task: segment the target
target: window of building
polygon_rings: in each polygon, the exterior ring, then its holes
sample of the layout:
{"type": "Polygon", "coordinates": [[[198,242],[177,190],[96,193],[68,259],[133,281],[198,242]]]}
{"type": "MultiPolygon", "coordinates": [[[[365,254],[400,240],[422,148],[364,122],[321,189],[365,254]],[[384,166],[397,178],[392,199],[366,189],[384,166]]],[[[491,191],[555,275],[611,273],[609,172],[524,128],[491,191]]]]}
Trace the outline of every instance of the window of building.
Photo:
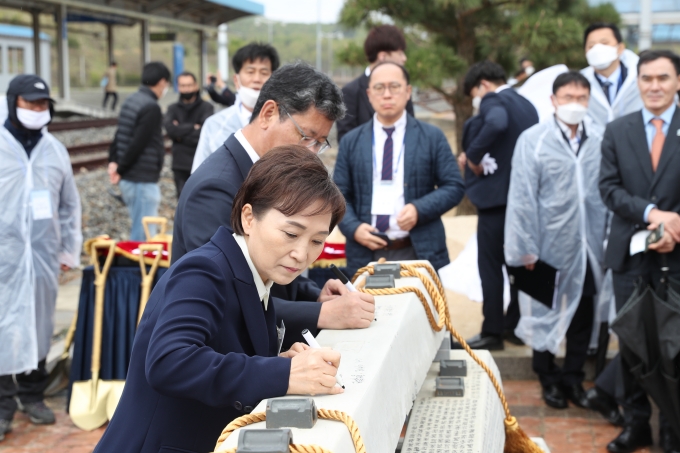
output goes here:
{"type": "Polygon", "coordinates": [[[8,46],[8,74],[24,74],[25,69],[24,47],[14,47],[8,46]]]}

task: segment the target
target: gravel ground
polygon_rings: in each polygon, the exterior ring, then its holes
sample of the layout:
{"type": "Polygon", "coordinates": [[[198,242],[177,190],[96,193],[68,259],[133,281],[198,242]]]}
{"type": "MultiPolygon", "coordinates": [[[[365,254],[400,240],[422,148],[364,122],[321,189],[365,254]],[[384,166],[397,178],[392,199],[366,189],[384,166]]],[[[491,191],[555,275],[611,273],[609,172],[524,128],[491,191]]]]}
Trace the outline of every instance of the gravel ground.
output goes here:
{"type": "MultiPolygon", "coordinates": [[[[76,184],[80,193],[82,208],[82,224],[84,240],[104,234],[108,234],[112,238],[118,240],[128,240],[130,231],[130,218],[126,207],[112,196],[110,192],[120,194],[118,187],[113,186],[109,183],[106,168],[91,171],[83,170],[75,175],[76,184]]],[[[159,215],[169,219],[169,232],[172,228],[177,199],[173,176],[170,166],[172,157],[166,155],[165,164],[159,181],[162,195],[159,215]]],[[[87,257],[83,254],[83,265],[87,264],[87,257]]]]}
{"type": "Polygon", "coordinates": [[[68,131],[56,132],[52,133],[65,147],[69,147],[78,145],[99,143],[108,141],[112,141],[117,127],[115,126],[105,126],[107,127],[91,128],[68,131]]]}

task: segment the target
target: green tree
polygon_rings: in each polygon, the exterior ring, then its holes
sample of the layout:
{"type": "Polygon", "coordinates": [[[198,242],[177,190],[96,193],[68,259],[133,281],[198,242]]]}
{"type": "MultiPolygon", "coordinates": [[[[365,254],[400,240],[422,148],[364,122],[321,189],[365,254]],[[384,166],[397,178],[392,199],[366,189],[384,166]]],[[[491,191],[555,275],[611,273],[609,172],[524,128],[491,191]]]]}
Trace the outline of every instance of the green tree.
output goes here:
{"type": "MultiPolygon", "coordinates": [[[[583,29],[591,22],[600,21],[619,23],[619,16],[611,3],[590,7],[586,0],[347,0],[341,14],[341,23],[347,27],[370,26],[390,19],[405,30],[408,42],[407,67],[415,85],[437,91],[451,104],[456,116],[456,128],[459,151],[464,121],[472,115],[471,101],[462,91],[464,76],[468,67],[478,61],[490,59],[502,65],[509,74],[517,70],[518,60],[522,55],[530,57],[538,70],[561,62],[574,69],[586,66],[582,40],[583,29]],[[447,86],[446,81],[456,81],[447,86]]],[[[354,49],[349,48],[341,55],[345,64],[367,64],[357,62],[356,44],[354,49]]]]}

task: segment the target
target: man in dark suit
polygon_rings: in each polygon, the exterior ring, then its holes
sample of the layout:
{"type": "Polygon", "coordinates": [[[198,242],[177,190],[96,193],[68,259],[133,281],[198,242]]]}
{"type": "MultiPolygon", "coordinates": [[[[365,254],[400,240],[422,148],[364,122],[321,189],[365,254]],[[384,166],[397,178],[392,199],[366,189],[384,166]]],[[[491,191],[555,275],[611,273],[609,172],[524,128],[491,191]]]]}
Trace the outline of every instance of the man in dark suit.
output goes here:
{"type": "MultiPolygon", "coordinates": [[[[369,63],[363,74],[344,86],[342,90],[344,102],[347,109],[347,115],[342,119],[337,121],[338,141],[339,143],[344,135],[355,128],[371,120],[375,112],[369,100],[367,93],[369,76],[373,68],[379,63],[389,61],[403,66],[407,59],[405,54],[406,43],[402,30],[392,25],[381,25],[370,30],[364,44],[364,50],[369,63]]],[[[410,98],[405,108],[411,116],[415,116],[412,102],[410,98]]]]}
{"type": "MultiPolygon", "coordinates": [[[[329,78],[306,64],[300,63],[285,66],[276,71],[263,87],[253,112],[251,123],[228,138],[189,178],[180,197],[175,215],[172,256],[173,264],[188,252],[206,244],[220,226],[229,225],[233,200],[254,162],[275,146],[300,143],[317,154],[328,147],[327,137],[334,121],[344,114],[340,90],[329,78]]],[[[337,280],[330,280],[321,291],[313,281],[299,276],[289,286],[274,285],[272,293],[277,312],[287,325],[286,346],[302,339],[300,332],[306,328],[313,332],[315,328],[367,328],[374,317],[373,297],[362,293],[351,293],[337,280]]]]}
{"type": "Polygon", "coordinates": [[[521,133],[538,122],[538,115],[532,104],[508,86],[502,66],[489,61],[483,61],[471,67],[465,79],[465,94],[473,97],[473,104],[478,106],[480,114],[466,122],[463,140],[465,155],[458,160],[467,164],[465,170],[466,193],[478,210],[477,242],[478,246],[478,267],[482,284],[484,320],[480,334],[467,341],[471,348],[495,350],[504,348],[503,337],[516,343],[522,343],[513,333],[519,319],[519,309],[516,290],[511,289],[511,303],[504,317],[503,301],[504,283],[503,273],[504,257],[503,244],[506,207],[510,179],[512,158],[516,142],[521,133]]]}
{"type": "Polygon", "coordinates": [[[411,92],[408,73],[397,63],[385,62],[376,66],[370,76],[369,98],[376,112],[374,119],[349,133],[341,142],[334,173],[334,180],[345,197],[347,204],[346,214],[339,227],[347,239],[346,250],[348,268],[356,269],[380,258],[391,260],[427,259],[437,270],[449,263],[446,238],[441,216],[460,202],[464,193],[463,183],[453,155],[444,135],[438,128],[415,119],[406,112],[405,107],[411,92]],[[373,233],[386,235],[388,242],[373,233]]]}
{"type": "MultiPolygon", "coordinates": [[[[610,123],[606,129],[602,145],[602,159],[600,177],[600,190],[603,201],[614,214],[604,264],[613,270],[613,281],[617,310],[621,309],[631,295],[639,278],[656,288],[660,281],[663,257],[666,261],[672,277],[680,278],[680,250],[674,246],[680,241],[680,186],[678,179],[680,169],[680,113],[676,107],[674,97],[680,86],[680,57],[669,51],[654,50],[641,53],[638,65],[638,85],[644,106],[642,110],[622,117],[610,123]],[[666,230],[660,241],[649,246],[651,252],[629,255],[629,247],[632,236],[640,230],[657,228],[662,222],[666,230]]],[[[646,394],[637,382],[624,358],[621,362],[621,380],[623,387],[624,430],[606,448],[611,452],[630,452],[653,443],[650,426],[651,407],[646,394]]],[[[680,452],[680,444],[662,413],[660,417],[660,439],[664,452],[680,452]]],[[[620,349],[625,350],[625,344],[620,344],[620,349]]]]}

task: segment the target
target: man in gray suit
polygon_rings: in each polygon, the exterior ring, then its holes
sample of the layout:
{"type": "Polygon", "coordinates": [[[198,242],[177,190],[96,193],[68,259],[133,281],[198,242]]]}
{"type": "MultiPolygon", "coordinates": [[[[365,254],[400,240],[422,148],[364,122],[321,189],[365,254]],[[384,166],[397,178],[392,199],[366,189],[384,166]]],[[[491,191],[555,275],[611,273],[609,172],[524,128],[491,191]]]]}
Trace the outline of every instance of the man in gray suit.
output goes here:
{"type": "MultiPolygon", "coordinates": [[[[602,158],[600,178],[600,190],[603,201],[614,214],[604,264],[613,270],[613,280],[617,311],[621,309],[631,295],[639,278],[656,288],[661,278],[662,256],[666,259],[672,277],[680,278],[680,248],[674,248],[680,240],[680,184],[678,177],[680,170],[680,112],[676,107],[674,96],[680,87],[680,57],[670,51],[652,50],[641,53],[638,65],[638,84],[644,105],[642,110],[622,117],[610,123],[606,129],[602,145],[602,158]],[[650,252],[629,255],[629,247],[632,237],[637,231],[657,228],[662,222],[666,230],[661,240],[650,246],[650,252]]],[[[624,430],[606,448],[611,452],[630,452],[653,443],[650,426],[651,407],[645,392],[635,379],[626,361],[621,360],[621,379],[623,387],[624,430]]],[[[680,452],[680,444],[662,413],[660,417],[660,439],[664,452],[680,452]]],[[[625,345],[619,346],[624,351],[625,345]]]]}

